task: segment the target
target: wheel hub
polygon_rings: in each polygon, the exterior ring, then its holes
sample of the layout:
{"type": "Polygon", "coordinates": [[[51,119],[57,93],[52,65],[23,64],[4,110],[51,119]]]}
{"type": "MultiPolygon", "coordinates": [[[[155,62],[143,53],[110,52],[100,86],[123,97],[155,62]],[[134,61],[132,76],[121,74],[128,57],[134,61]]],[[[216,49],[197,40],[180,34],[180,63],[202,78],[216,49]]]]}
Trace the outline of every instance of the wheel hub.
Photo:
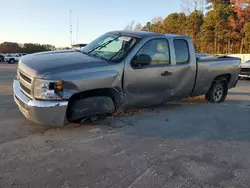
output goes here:
{"type": "Polygon", "coordinates": [[[218,85],[215,87],[214,94],[214,99],[217,103],[220,99],[221,101],[221,99],[223,95],[223,89],[222,85],[218,85]]]}

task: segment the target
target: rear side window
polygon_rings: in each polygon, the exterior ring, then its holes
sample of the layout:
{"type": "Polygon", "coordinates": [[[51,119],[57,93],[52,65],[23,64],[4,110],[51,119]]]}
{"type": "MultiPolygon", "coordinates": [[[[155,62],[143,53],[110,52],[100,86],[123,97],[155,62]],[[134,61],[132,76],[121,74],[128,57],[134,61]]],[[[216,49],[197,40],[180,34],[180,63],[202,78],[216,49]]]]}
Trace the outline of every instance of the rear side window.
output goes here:
{"type": "Polygon", "coordinates": [[[182,39],[176,39],[175,41],[174,39],[174,44],[176,59],[176,64],[187,64],[189,61],[189,49],[187,41],[182,39]]]}

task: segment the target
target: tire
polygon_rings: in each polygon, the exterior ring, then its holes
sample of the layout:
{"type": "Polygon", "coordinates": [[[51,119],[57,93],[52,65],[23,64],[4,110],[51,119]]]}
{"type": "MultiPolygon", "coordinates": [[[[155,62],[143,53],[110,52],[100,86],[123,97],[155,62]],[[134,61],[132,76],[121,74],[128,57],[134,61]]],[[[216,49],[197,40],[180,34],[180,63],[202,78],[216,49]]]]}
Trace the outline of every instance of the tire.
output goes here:
{"type": "Polygon", "coordinates": [[[110,97],[102,96],[95,96],[97,97],[92,97],[79,100],[71,101],[68,108],[67,115],[67,119],[71,122],[82,122],[82,123],[86,121],[94,121],[98,119],[102,119],[111,114],[115,111],[115,106],[113,101],[110,97]]]}
{"type": "Polygon", "coordinates": [[[14,64],[15,62],[15,60],[14,59],[10,59],[9,62],[9,64],[14,64]]]}
{"type": "Polygon", "coordinates": [[[206,100],[210,103],[220,103],[224,102],[226,98],[228,93],[228,89],[227,82],[223,80],[215,80],[210,89],[206,95],[206,100]]]}

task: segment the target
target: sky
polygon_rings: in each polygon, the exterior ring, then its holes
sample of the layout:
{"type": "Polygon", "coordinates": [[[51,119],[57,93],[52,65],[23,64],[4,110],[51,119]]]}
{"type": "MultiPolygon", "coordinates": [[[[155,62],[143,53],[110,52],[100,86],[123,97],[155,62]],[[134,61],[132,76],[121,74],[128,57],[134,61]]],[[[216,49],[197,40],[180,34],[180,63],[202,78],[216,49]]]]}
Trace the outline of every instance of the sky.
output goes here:
{"type": "Polygon", "coordinates": [[[181,12],[181,0],[100,0],[0,0],[0,43],[5,41],[23,43],[31,42],[32,43],[51,44],[57,47],[63,47],[70,46],[70,9],[72,12],[72,38],[74,43],[88,43],[106,32],[114,30],[121,30],[132,21],[139,22],[143,24],[152,20],[152,18],[160,16],[164,18],[171,12],[181,12]],[[77,25],[77,16],[78,18],[78,41],[76,31],[77,25]]]}

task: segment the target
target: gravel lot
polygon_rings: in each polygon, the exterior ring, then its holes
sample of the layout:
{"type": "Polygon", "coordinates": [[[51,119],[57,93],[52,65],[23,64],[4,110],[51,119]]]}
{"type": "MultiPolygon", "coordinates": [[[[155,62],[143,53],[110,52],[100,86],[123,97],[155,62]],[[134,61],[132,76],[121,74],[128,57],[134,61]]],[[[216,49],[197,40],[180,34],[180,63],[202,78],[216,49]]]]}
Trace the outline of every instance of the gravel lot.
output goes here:
{"type": "Polygon", "coordinates": [[[145,109],[141,112],[127,113],[90,125],[70,125],[60,129],[51,129],[28,122],[19,112],[12,99],[12,81],[16,73],[16,65],[0,64],[0,187],[6,188],[11,187],[32,187],[59,187],[66,188],[70,187],[127,188],[137,187],[142,188],[157,187],[182,188],[190,187],[194,188],[203,187],[249,187],[250,181],[250,81],[240,81],[237,87],[230,91],[227,101],[222,104],[208,104],[201,98],[192,99],[173,103],[153,109],[145,109]]]}

